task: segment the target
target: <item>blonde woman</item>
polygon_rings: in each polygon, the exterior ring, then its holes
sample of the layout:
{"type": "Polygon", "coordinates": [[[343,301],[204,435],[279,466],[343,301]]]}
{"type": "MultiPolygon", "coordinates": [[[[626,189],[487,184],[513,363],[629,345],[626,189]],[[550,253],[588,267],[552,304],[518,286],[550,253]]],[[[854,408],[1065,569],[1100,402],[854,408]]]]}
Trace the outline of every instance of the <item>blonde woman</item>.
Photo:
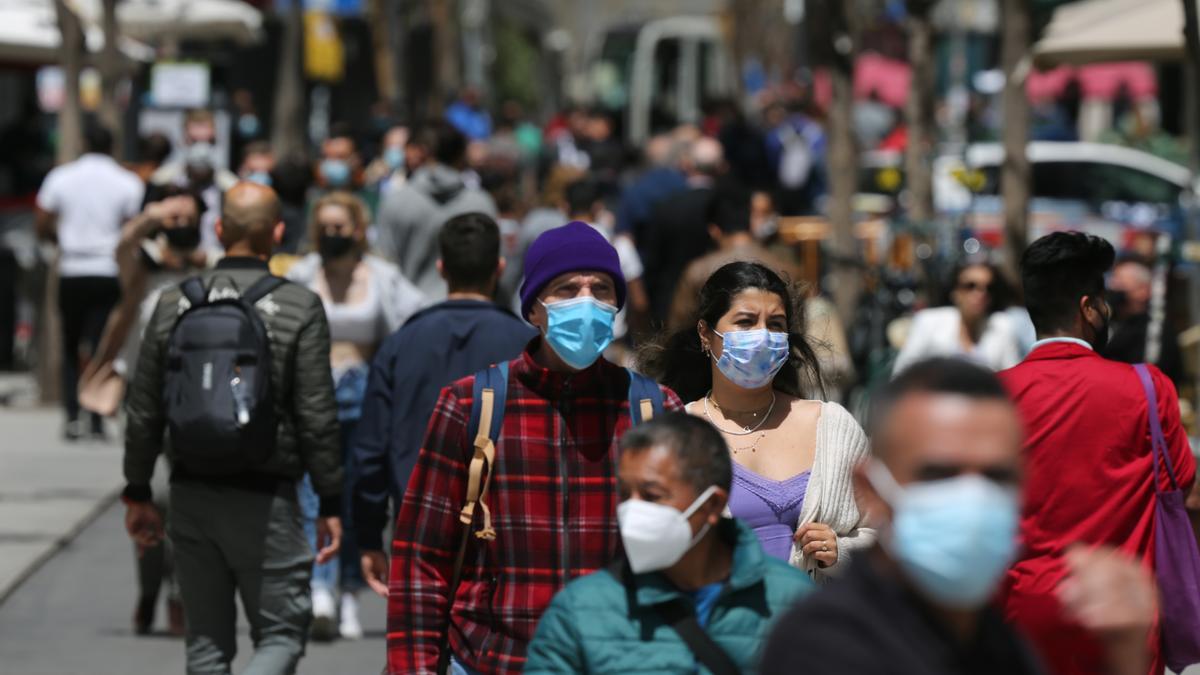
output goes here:
{"type": "MultiPolygon", "coordinates": [[[[424,297],[394,264],[367,253],[366,234],[368,222],[367,206],[357,197],[346,192],[332,192],[320,198],[312,210],[310,230],[313,252],[296,263],[288,272],[288,278],[306,286],[321,297],[329,323],[331,347],[330,360],[342,433],[343,453],[349,470],[350,442],[360,417],[370,361],[379,344],[423,304],[424,297]]],[[[363,632],[357,617],[357,593],[365,584],[361,576],[358,554],[348,510],[350,485],[343,492],[343,542],[339,558],[313,568],[313,639],[360,638],[363,632]],[[333,592],[340,586],[340,607],[333,592]]],[[[306,475],[299,492],[311,538],[315,539],[315,522],[319,503],[306,475]]]]}

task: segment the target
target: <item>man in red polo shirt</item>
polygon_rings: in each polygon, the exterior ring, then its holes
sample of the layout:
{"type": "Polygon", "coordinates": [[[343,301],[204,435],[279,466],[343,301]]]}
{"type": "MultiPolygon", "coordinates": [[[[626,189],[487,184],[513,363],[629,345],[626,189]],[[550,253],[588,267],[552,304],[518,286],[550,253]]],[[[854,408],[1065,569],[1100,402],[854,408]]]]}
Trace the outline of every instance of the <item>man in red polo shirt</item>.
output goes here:
{"type": "MultiPolygon", "coordinates": [[[[1067,571],[1062,556],[1071,544],[1110,545],[1153,570],[1155,490],[1148,414],[1158,415],[1180,486],[1185,489],[1193,483],[1196,467],[1179,414],[1177,394],[1169,378],[1150,366],[1159,406],[1152,412],[1132,365],[1106,360],[1097,354],[1107,343],[1111,311],[1105,300],[1104,276],[1115,260],[1112,245],[1097,237],[1075,232],[1060,232],[1039,239],[1027,249],[1020,264],[1026,302],[1039,338],[1025,361],[999,375],[1015,401],[1026,430],[1025,452],[1026,490],[1021,523],[1023,550],[1009,572],[1000,596],[1008,618],[1021,626],[1038,647],[1054,674],[1083,674],[1104,672],[1100,640],[1064,616],[1057,590],[1067,571]]],[[[1160,631],[1156,625],[1150,634],[1151,673],[1163,672],[1160,631]]],[[[1159,475],[1161,487],[1171,489],[1165,475],[1159,475]]]]}

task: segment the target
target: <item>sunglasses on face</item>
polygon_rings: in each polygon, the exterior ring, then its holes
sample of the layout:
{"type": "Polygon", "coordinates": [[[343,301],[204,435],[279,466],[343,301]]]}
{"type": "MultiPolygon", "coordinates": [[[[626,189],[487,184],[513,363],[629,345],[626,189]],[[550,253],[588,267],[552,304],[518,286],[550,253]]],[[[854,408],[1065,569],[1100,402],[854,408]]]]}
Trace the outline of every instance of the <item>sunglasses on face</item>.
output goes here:
{"type": "Polygon", "coordinates": [[[969,281],[959,283],[956,287],[957,290],[967,292],[990,292],[990,284],[984,284],[979,282],[969,281]]]}

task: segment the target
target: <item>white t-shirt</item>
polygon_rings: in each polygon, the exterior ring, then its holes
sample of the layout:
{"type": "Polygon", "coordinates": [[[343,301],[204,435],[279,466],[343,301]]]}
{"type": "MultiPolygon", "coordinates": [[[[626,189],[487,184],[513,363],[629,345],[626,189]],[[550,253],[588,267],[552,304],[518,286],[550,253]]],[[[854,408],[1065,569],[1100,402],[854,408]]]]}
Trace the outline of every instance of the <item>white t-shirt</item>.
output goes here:
{"type": "Polygon", "coordinates": [[[61,253],[59,274],[64,277],[98,276],[114,277],[118,274],[115,253],[123,224],[139,212],[144,193],[144,185],[137,175],[125,169],[109,156],[90,152],[76,160],[53,169],[46,177],[37,196],[37,207],[57,215],[57,236],[61,253]]]}

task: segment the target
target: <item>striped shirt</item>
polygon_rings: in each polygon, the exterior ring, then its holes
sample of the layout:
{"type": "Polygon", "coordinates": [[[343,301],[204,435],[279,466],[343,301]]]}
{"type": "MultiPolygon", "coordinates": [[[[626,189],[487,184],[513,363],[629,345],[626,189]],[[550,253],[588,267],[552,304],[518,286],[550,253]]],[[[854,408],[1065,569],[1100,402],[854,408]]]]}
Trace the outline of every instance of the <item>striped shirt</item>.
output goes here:
{"type": "MultiPolygon", "coordinates": [[[[554,372],[537,365],[531,355],[541,342],[535,340],[521,357],[511,362],[504,420],[497,447],[497,458],[487,499],[497,537],[489,542],[472,537],[450,620],[450,648],[457,660],[470,669],[490,673],[520,673],[539,618],[556,592],[570,580],[605,566],[619,551],[616,480],[619,437],[630,427],[627,371],[601,359],[586,370],[571,374],[554,372]]],[[[389,673],[434,673],[446,624],[448,587],[463,527],[458,518],[467,490],[468,463],[474,451],[469,426],[474,376],[453,383],[441,392],[397,519],[389,580],[387,643],[389,673]]],[[[675,411],[683,408],[677,396],[664,387],[664,410],[675,411]]]]}

